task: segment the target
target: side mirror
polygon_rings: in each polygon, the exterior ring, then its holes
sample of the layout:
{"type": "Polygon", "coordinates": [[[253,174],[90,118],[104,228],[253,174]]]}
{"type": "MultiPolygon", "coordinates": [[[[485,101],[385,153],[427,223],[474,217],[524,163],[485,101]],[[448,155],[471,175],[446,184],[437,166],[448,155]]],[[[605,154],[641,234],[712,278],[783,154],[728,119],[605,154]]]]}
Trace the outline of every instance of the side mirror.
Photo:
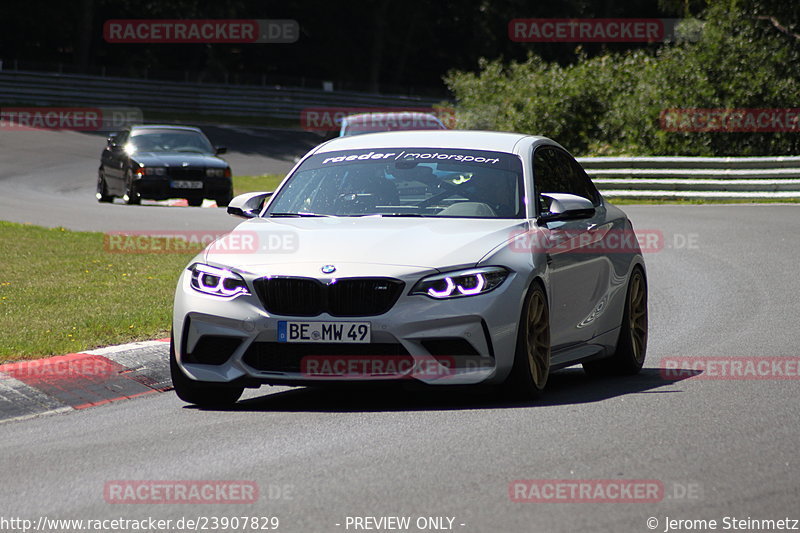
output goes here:
{"type": "Polygon", "coordinates": [[[223,146],[216,146],[215,149],[215,154],[217,155],[224,154],[227,152],[227,148],[223,146]]]}
{"type": "Polygon", "coordinates": [[[273,192],[252,192],[239,195],[233,198],[228,205],[227,210],[228,214],[239,217],[248,219],[257,217],[263,208],[266,199],[272,196],[273,192]]]}
{"type": "Polygon", "coordinates": [[[541,193],[541,195],[551,200],[548,213],[545,213],[539,216],[538,221],[540,223],[587,218],[593,216],[595,212],[595,207],[591,201],[582,197],[570,194],[562,193],[541,193]]]}
{"type": "Polygon", "coordinates": [[[116,139],[118,135],[118,133],[111,133],[107,138],[107,146],[111,147],[116,146],[116,139]]]}

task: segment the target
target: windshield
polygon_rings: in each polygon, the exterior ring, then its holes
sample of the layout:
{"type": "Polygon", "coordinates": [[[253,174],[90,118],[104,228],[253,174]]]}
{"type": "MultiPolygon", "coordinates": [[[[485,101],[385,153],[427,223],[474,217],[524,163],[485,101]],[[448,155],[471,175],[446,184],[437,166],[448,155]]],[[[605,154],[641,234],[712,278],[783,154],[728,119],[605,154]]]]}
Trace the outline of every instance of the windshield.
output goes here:
{"type": "Polygon", "coordinates": [[[385,114],[375,113],[348,117],[344,120],[340,135],[349,136],[389,131],[410,130],[437,130],[446,129],[440,120],[433,115],[414,113],[389,113],[385,114]]]}
{"type": "Polygon", "coordinates": [[[198,132],[186,131],[144,130],[133,131],[128,146],[129,151],[142,152],[189,152],[209,154],[214,153],[214,149],[206,137],[198,132]]]}
{"type": "Polygon", "coordinates": [[[277,193],[270,206],[266,216],[367,216],[371,215],[479,218],[523,218],[525,214],[524,192],[521,161],[517,156],[497,152],[451,149],[396,148],[390,149],[356,150],[318,154],[308,158],[277,193]]]}

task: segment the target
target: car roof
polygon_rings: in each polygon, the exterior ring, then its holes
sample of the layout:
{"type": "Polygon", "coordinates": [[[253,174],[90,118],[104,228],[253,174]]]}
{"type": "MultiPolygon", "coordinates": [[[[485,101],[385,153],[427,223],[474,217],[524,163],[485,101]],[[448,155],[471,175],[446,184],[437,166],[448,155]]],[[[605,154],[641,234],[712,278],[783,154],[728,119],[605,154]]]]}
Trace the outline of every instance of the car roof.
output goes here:
{"type": "Polygon", "coordinates": [[[131,127],[131,131],[139,129],[160,129],[169,130],[190,131],[202,133],[199,128],[190,126],[174,125],[149,124],[145,125],[136,125],[131,127]]]}
{"type": "Polygon", "coordinates": [[[315,153],[324,153],[345,150],[379,148],[402,148],[406,147],[429,148],[449,148],[481,150],[516,153],[516,146],[522,142],[529,144],[546,141],[558,146],[558,144],[545,137],[514,133],[460,130],[426,130],[422,131],[403,131],[385,132],[335,138],[319,146],[315,153]]]}
{"type": "Polygon", "coordinates": [[[395,117],[401,117],[405,118],[409,117],[420,118],[432,118],[438,121],[438,119],[435,115],[431,113],[404,111],[402,112],[385,112],[363,113],[345,116],[343,120],[349,123],[360,122],[374,120],[385,119],[395,117]]]}

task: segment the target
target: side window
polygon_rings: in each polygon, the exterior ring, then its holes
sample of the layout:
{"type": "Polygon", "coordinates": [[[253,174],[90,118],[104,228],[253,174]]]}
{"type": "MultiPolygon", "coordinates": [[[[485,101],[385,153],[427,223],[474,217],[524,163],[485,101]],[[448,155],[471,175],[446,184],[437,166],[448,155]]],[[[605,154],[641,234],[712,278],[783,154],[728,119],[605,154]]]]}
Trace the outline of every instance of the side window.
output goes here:
{"type": "Polygon", "coordinates": [[[570,189],[568,177],[569,173],[569,169],[564,167],[563,162],[559,157],[555,149],[547,147],[543,147],[536,150],[534,154],[534,185],[538,208],[539,213],[543,213],[548,211],[548,202],[540,195],[543,193],[569,193],[570,189]]]}
{"type": "Polygon", "coordinates": [[[129,131],[125,130],[122,130],[117,136],[115,140],[115,143],[120,146],[124,146],[127,143],[129,135],[129,131]]]}
{"type": "Polygon", "coordinates": [[[560,151],[555,152],[559,158],[563,160],[564,166],[569,174],[569,183],[570,193],[591,200],[595,206],[600,205],[600,196],[596,188],[588,176],[578,162],[568,154],[560,151]]]}
{"type": "Polygon", "coordinates": [[[566,153],[558,149],[550,147],[541,147],[534,152],[534,175],[535,193],[540,213],[548,211],[548,203],[540,194],[545,193],[567,193],[583,197],[592,201],[595,206],[600,204],[600,196],[593,184],[581,167],[573,158],[566,153]]]}

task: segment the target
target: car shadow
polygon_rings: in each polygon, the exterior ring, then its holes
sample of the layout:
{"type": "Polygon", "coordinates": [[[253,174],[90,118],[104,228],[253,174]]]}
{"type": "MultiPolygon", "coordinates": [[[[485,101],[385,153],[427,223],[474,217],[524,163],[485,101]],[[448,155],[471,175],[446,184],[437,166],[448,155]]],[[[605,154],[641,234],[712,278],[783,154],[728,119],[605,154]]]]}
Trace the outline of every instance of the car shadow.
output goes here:
{"type": "MultiPolygon", "coordinates": [[[[315,388],[298,388],[243,400],[224,410],[244,412],[371,412],[463,410],[549,407],[597,402],[624,395],[661,393],[666,394],[680,393],[680,390],[658,390],[697,375],[700,371],[685,371],[677,375],[669,375],[662,368],[645,368],[637,376],[597,378],[588,376],[580,369],[572,368],[554,372],[550,377],[545,395],[540,400],[520,401],[504,399],[497,388],[481,387],[455,387],[440,388],[416,386],[410,384],[381,386],[370,386],[315,388]]],[[[186,406],[187,409],[200,409],[194,406],[186,406]]]]}

